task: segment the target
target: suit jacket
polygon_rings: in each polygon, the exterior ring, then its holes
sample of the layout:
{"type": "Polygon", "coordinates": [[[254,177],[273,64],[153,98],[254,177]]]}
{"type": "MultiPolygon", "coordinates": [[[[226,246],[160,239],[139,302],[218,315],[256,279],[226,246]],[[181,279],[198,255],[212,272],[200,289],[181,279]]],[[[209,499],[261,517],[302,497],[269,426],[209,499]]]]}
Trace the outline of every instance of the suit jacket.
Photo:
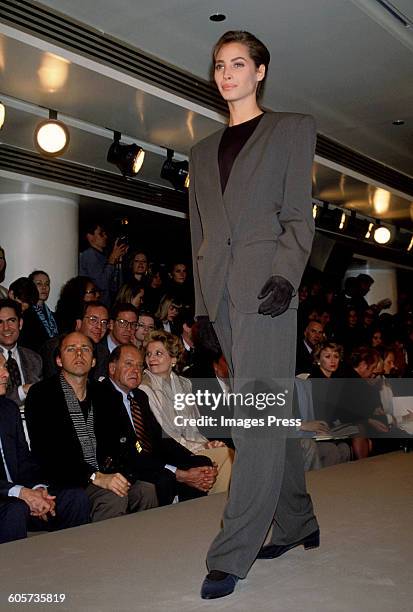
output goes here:
{"type": "Polygon", "coordinates": [[[33,459],[28,448],[23,429],[19,411],[15,403],[9,400],[4,397],[0,397],[0,436],[6,462],[12,481],[0,480],[0,499],[7,496],[10,489],[15,485],[22,485],[30,488],[39,483],[45,483],[44,477],[41,476],[39,467],[33,459]]]}
{"type": "Polygon", "coordinates": [[[107,339],[106,335],[95,347],[96,364],[91,373],[93,380],[98,381],[100,377],[105,377],[109,374],[107,371],[110,353],[108,346],[107,339]]]}
{"type": "MultiPolygon", "coordinates": [[[[245,313],[257,313],[259,304],[257,296],[270,275],[279,275],[289,280],[296,291],[311,249],[314,232],[311,192],[311,174],[316,132],[313,118],[307,115],[266,112],[235,160],[225,190],[222,195],[218,162],[218,147],[224,130],[219,130],[196,145],[191,151],[190,172],[190,212],[196,315],[209,315],[211,321],[215,320],[219,304],[226,286],[236,308],[245,313]]],[[[299,301],[295,297],[290,306],[296,308],[299,301]]]]}
{"type": "MultiPolygon", "coordinates": [[[[25,383],[38,383],[42,378],[42,360],[40,356],[32,350],[18,346],[18,351],[22,370],[25,383]]],[[[7,394],[7,398],[12,400],[19,406],[23,405],[25,402],[20,400],[17,389],[11,389],[13,390],[7,394]]]]}
{"type": "Polygon", "coordinates": [[[99,441],[99,464],[105,464],[108,458],[112,458],[113,472],[117,470],[134,479],[138,478],[144,480],[146,476],[151,482],[154,473],[162,470],[167,463],[182,468],[188,465],[188,457],[192,456],[188,450],[164,434],[158,422],[151,411],[147,395],[142,391],[136,388],[133,392],[134,397],[140,406],[146,433],[151,441],[152,453],[138,452],[136,448],[137,436],[123,402],[122,394],[117,390],[109,379],[105,380],[97,384],[96,408],[97,437],[99,441]]]}
{"type": "MultiPolygon", "coordinates": [[[[25,405],[26,420],[33,456],[52,485],[60,487],[87,486],[90,476],[95,470],[84,461],[82,449],[70,416],[58,375],[40,382],[30,388],[25,405]]],[[[93,405],[95,404],[94,395],[94,383],[90,383],[89,390],[93,405]]],[[[96,410],[94,406],[95,412],[95,430],[96,428],[96,410]]]]}

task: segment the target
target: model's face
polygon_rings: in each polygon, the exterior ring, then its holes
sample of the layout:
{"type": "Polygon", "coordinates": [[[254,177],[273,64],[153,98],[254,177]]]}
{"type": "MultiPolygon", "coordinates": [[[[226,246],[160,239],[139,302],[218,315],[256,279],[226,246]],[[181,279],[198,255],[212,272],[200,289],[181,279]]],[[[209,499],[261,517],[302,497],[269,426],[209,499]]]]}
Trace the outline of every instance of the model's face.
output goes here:
{"type": "Polygon", "coordinates": [[[0,353],[0,396],[6,394],[7,383],[9,378],[9,373],[6,366],[6,360],[4,356],[0,353]]]}
{"type": "Polygon", "coordinates": [[[320,367],[323,372],[328,376],[337,370],[339,365],[340,359],[339,353],[332,349],[326,348],[321,351],[320,356],[320,367]]]}
{"type": "Polygon", "coordinates": [[[33,277],[33,281],[36,286],[38,290],[39,296],[39,300],[42,302],[46,302],[49,296],[50,290],[50,280],[48,276],[44,274],[38,274],[33,277]]]}
{"type": "Polygon", "coordinates": [[[141,381],[143,367],[145,366],[141,352],[137,349],[128,346],[123,348],[122,349],[119,361],[109,364],[109,374],[111,379],[126,393],[138,387],[141,381]]]}
{"type": "Polygon", "coordinates": [[[147,272],[148,268],[148,263],[146,255],[143,253],[137,253],[134,258],[133,263],[133,274],[144,274],[147,272]]]}
{"type": "Polygon", "coordinates": [[[171,274],[172,280],[177,283],[184,283],[186,279],[187,275],[187,269],[185,264],[176,264],[173,268],[171,274]]]}
{"type": "Polygon", "coordinates": [[[0,308],[0,344],[6,348],[13,348],[17,341],[23,324],[23,320],[19,320],[14,310],[11,308],[0,308]]]}
{"type": "Polygon", "coordinates": [[[225,45],[220,48],[215,58],[214,76],[215,82],[223,98],[228,102],[234,102],[250,98],[255,100],[258,82],[263,80],[265,73],[265,68],[263,64],[257,69],[254,62],[250,57],[248,47],[241,43],[232,42],[225,45]]]}
{"type": "Polygon", "coordinates": [[[83,301],[86,302],[95,301],[100,299],[101,293],[99,289],[92,282],[88,282],[86,286],[85,292],[83,297],[83,301]]]}
{"type": "Polygon", "coordinates": [[[125,311],[119,313],[116,320],[110,320],[109,327],[112,338],[116,344],[130,344],[137,328],[137,315],[133,312],[125,311]]]}
{"type": "Polygon", "coordinates": [[[76,330],[84,334],[95,343],[98,343],[106,333],[108,325],[108,312],[106,308],[102,306],[89,306],[86,311],[82,320],[78,320],[76,326],[76,330]]]}
{"type": "Polygon", "coordinates": [[[140,315],[138,319],[138,324],[135,335],[136,339],[140,342],[143,342],[146,336],[155,329],[154,323],[154,319],[152,317],[144,315],[140,315]]]}
{"type": "Polygon", "coordinates": [[[166,377],[170,376],[172,370],[172,366],[175,361],[169,354],[163,343],[158,341],[148,343],[146,351],[146,363],[151,373],[162,377],[166,377]]]}
{"type": "Polygon", "coordinates": [[[56,357],[56,362],[64,371],[73,376],[79,377],[83,377],[87,376],[89,372],[96,362],[93,356],[93,350],[92,341],[86,336],[79,332],[73,332],[64,339],[61,347],[60,356],[56,357]]]}

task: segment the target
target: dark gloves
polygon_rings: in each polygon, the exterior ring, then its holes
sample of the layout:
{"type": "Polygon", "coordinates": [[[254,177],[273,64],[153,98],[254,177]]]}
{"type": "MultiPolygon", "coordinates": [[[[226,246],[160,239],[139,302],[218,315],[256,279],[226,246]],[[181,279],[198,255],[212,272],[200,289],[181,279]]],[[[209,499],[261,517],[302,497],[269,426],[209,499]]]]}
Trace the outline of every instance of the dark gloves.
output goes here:
{"type": "Polygon", "coordinates": [[[283,314],[288,308],[293,295],[294,289],[290,282],[286,279],[280,276],[271,276],[264,285],[259,294],[257,299],[262,299],[270,295],[265,301],[260,304],[258,312],[264,315],[270,315],[273,317],[283,314]]]}

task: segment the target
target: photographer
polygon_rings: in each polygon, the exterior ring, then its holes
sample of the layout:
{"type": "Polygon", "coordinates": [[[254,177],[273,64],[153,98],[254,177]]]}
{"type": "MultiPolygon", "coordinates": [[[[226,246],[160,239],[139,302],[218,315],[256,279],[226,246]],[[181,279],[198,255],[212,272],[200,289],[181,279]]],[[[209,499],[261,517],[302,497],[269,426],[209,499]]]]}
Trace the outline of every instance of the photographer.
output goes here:
{"type": "Polygon", "coordinates": [[[105,230],[99,222],[93,222],[86,228],[85,237],[89,245],[87,249],[80,254],[80,259],[79,274],[91,278],[102,292],[102,300],[106,306],[110,306],[113,297],[117,292],[121,283],[120,274],[120,264],[129,247],[120,237],[116,239],[111,252],[108,257],[105,253],[108,241],[108,236],[105,230]]]}

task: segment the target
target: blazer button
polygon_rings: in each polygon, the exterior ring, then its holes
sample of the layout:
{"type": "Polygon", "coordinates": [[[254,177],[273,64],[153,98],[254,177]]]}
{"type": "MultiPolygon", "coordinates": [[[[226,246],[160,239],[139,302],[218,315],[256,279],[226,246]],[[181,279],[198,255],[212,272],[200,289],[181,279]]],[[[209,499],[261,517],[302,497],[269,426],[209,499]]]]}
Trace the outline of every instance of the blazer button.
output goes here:
{"type": "Polygon", "coordinates": [[[231,244],[231,240],[229,237],[227,240],[227,245],[230,246],[231,244]]]}

